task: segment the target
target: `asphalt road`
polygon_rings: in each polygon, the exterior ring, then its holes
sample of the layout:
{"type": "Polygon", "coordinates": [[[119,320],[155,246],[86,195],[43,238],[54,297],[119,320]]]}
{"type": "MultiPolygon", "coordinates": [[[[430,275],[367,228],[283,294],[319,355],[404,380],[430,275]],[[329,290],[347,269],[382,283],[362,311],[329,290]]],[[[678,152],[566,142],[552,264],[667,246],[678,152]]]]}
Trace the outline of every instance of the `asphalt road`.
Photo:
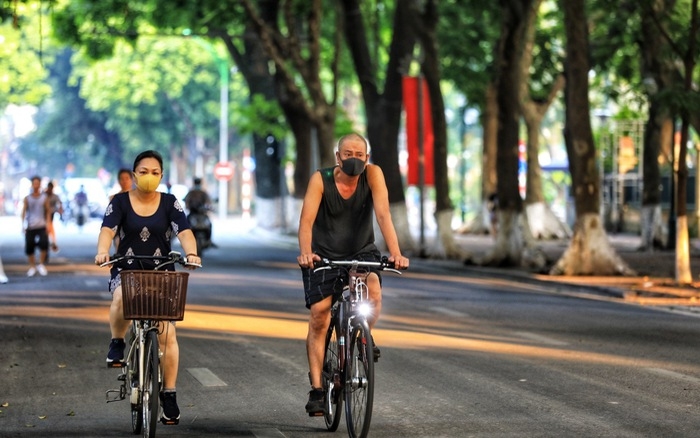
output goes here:
{"type": "MultiPolygon", "coordinates": [[[[586,299],[539,286],[470,272],[448,272],[416,260],[413,269],[400,277],[385,275],[384,310],[374,336],[383,353],[376,369],[377,389],[371,436],[386,437],[696,437],[700,428],[700,369],[698,358],[699,318],[601,299],[586,299]]],[[[322,419],[307,417],[304,410],[308,385],[305,349],[306,317],[293,241],[262,232],[243,220],[215,223],[215,237],[220,247],[204,255],[204,268],[191,274],[185,320],[177,324],[181,355],[177,395],[182,414],[180,426],[158,426],[158,436],[183,437],[253,436],[258,437],[327,437],[322,419]]],[[[0,286],[0,437],[130,437],[129,402],[106,403],[105,390],[117,387],[117,371],[106,369],[104,361],[108,344],[106,271],[91,265],[98,223],[91,223],[81,232],[71,225],[59,229],[61,252],[52,256],[48,276],[27,278],[17,220],[0,218],[1,253],[11,282],[0,286]]],[[[334,436],[346,435],[343,423],[334,436]]]]}

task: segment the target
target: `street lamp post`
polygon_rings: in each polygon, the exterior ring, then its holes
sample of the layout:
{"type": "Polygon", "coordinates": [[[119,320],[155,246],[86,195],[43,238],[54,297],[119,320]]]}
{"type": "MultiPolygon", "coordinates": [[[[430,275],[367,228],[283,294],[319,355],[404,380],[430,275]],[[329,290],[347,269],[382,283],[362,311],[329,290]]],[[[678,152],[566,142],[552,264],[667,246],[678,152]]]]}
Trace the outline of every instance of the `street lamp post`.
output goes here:
{"type": "MultiPolygon", "coordinates": [[[[208,51],[212,56],[216,64],[219,71],[220,81],[220,112],[219,135],[219,163],[228,163],[228,117],[229,95],[229,66],[228,61],[220,56],[211,43],[204,39],[195,36],[193,40],[208,51]]],[[[219,179],[218,190],[218,213],[220,219],[225,219],[228,211],[228,179],[219,179]]],[[[187,30],[184,34],[187,36],[191,33],[187,30]]]]}

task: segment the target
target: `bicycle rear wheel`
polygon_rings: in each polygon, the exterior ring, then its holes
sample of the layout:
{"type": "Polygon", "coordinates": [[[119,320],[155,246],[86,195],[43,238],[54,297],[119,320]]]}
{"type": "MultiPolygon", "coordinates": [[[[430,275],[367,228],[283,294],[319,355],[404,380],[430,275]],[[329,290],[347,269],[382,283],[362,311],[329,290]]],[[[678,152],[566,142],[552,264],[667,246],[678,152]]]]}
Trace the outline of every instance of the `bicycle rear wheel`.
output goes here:
{"type": "Polygon", "coordinates": [[[340,375],[340,360],[341,356],[340,347],[338,341],[338,329],[335,318],[332,318],[326,337],[326,346],[324,358],[322,374],[323,386],[326,393],[324,398],[325,406],[324,418],[326,426],[329,431],[336,431],[339,425],[341,416],[343,399],[342,394],[342,387],[340,375]]]}
{"type": "Polygon", "coordinates": [[[154,438],[156,433],[156,426],[158,421],[159,405],[159,392],[160,388],[159,375],[159,348],[156,330],[151,330],[146,334],[145,351],[145,358],[144,379],[141,396],[143,412],[143,438],[154,438]]]}
{"type": "Polygon", "coordinates": [[[348,358],[345,365],[346,376],[344,389],[346,408],[346,420],[348,431],[350,437],[366,437],[369,431],[373,406],[374,382],[374,370],[373,343],[368,329],[366,325],[356,327],[352,330],[348,345],[348,358]]]}

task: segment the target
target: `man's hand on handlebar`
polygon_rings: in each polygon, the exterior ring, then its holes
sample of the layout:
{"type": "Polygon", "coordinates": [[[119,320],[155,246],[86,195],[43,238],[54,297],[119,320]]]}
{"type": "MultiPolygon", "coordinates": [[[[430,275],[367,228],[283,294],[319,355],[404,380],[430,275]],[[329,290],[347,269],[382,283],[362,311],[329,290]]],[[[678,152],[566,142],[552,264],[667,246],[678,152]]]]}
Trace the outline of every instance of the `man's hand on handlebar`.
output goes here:
{"type": "Polygon", "coordinates": [[[314,262],[321,261],[321,257],[317,254],[313,253],[309,253],[307,254],[300,254],[297,258],[299,266],[303,268],[314,268],[314,262]]]}
{"type": "Polygon", "coordinates": [[[388,262],[393,262],[394,264],[395,269],[403,270],[408,269],[409,265],[409,259],[399,254],[395,256],[393,255],[388,258],[388,262]]]}

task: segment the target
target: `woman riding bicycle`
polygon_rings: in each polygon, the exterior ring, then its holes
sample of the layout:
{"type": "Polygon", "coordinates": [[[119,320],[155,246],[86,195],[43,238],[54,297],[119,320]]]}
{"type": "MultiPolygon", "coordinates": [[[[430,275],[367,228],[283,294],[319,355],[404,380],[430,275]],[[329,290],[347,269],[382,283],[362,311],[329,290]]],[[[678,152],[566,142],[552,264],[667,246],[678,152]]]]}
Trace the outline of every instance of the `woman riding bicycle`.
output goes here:
{"type": "MultiPolygon", "coordinates": [[[[148,150],[139,154],[135,159],[133,169],[136,187],[131,190],[115,195],[106,210],[98,239],[95,263],[99,265],[108,261],[110,257],[109,251],[115,236],[119,235],[119,246],[117,252],[124,255],[148,255],[161,256],[169,254],[171,247],[171,237],[176,234],[189,262],[200,264],[201,260],[197,256],[196,242],[182,207],[174,195],[156,191],[161,181],[163,173],[163,159],[157,151],[148,150]]],[[[163,414],[161,421],[165,424],[178,424],[180,413],[176,398],[176,384],[179,360],[179,352],[174,322],[163,322],[160,330],[159,341],[163,355],[161,362],[163,366],[163,391],[161,395],[163,414]]],[[[112,266],[109,287],[113,297],[109,315],[112,338],[107,358],[108,367],[119,366],[123,360],[125,345],[124,338],[131,322],[123,318],[122,295],[120,271],[124,269],[149,269],[134,260],[112,266]]],[[[166,269],[175,269],[172,265],[166,269]]],[[[195,266],[185,266],[191,269],[195,266]]]]}
{"type": "MultiPolygon", "coordinates": [[[[348,284],[342,269],[313,272],[313,263],[325,257],[337,260],[354,258],[379,261],[380,254],[374,242],[372,215],[373,210],[390,254],[389,260],[394,262],[396,269],[406,269],[410,261],[401,254],[396,233],[391,218],[386,184],[381,169],[376,165],[368,164],[369,146],[365,138],[357,133],[351,133],[342,137],[338,142],[338,149],[336,153],[337,166],[320,170],[312,175],[304,199],[298,231],[300,250],[297,260],[302,269],[306,303],[310,313],[306,345],[309,364],[311,389],[306,410],[312,417],[324,412],[324,392],[322,387],[321,376],[325,344],[325,336],[329,323],[333,295],[342,292],[342,284],[348,284]]],[[[381,284],[379,274],[375,271],[366,278],[374,313],[369,319],[370,328],[377,322],[381,308],[381,284]]],[[[379,358],[379,351],[375,348],[375,358],[379,358]]]]}

